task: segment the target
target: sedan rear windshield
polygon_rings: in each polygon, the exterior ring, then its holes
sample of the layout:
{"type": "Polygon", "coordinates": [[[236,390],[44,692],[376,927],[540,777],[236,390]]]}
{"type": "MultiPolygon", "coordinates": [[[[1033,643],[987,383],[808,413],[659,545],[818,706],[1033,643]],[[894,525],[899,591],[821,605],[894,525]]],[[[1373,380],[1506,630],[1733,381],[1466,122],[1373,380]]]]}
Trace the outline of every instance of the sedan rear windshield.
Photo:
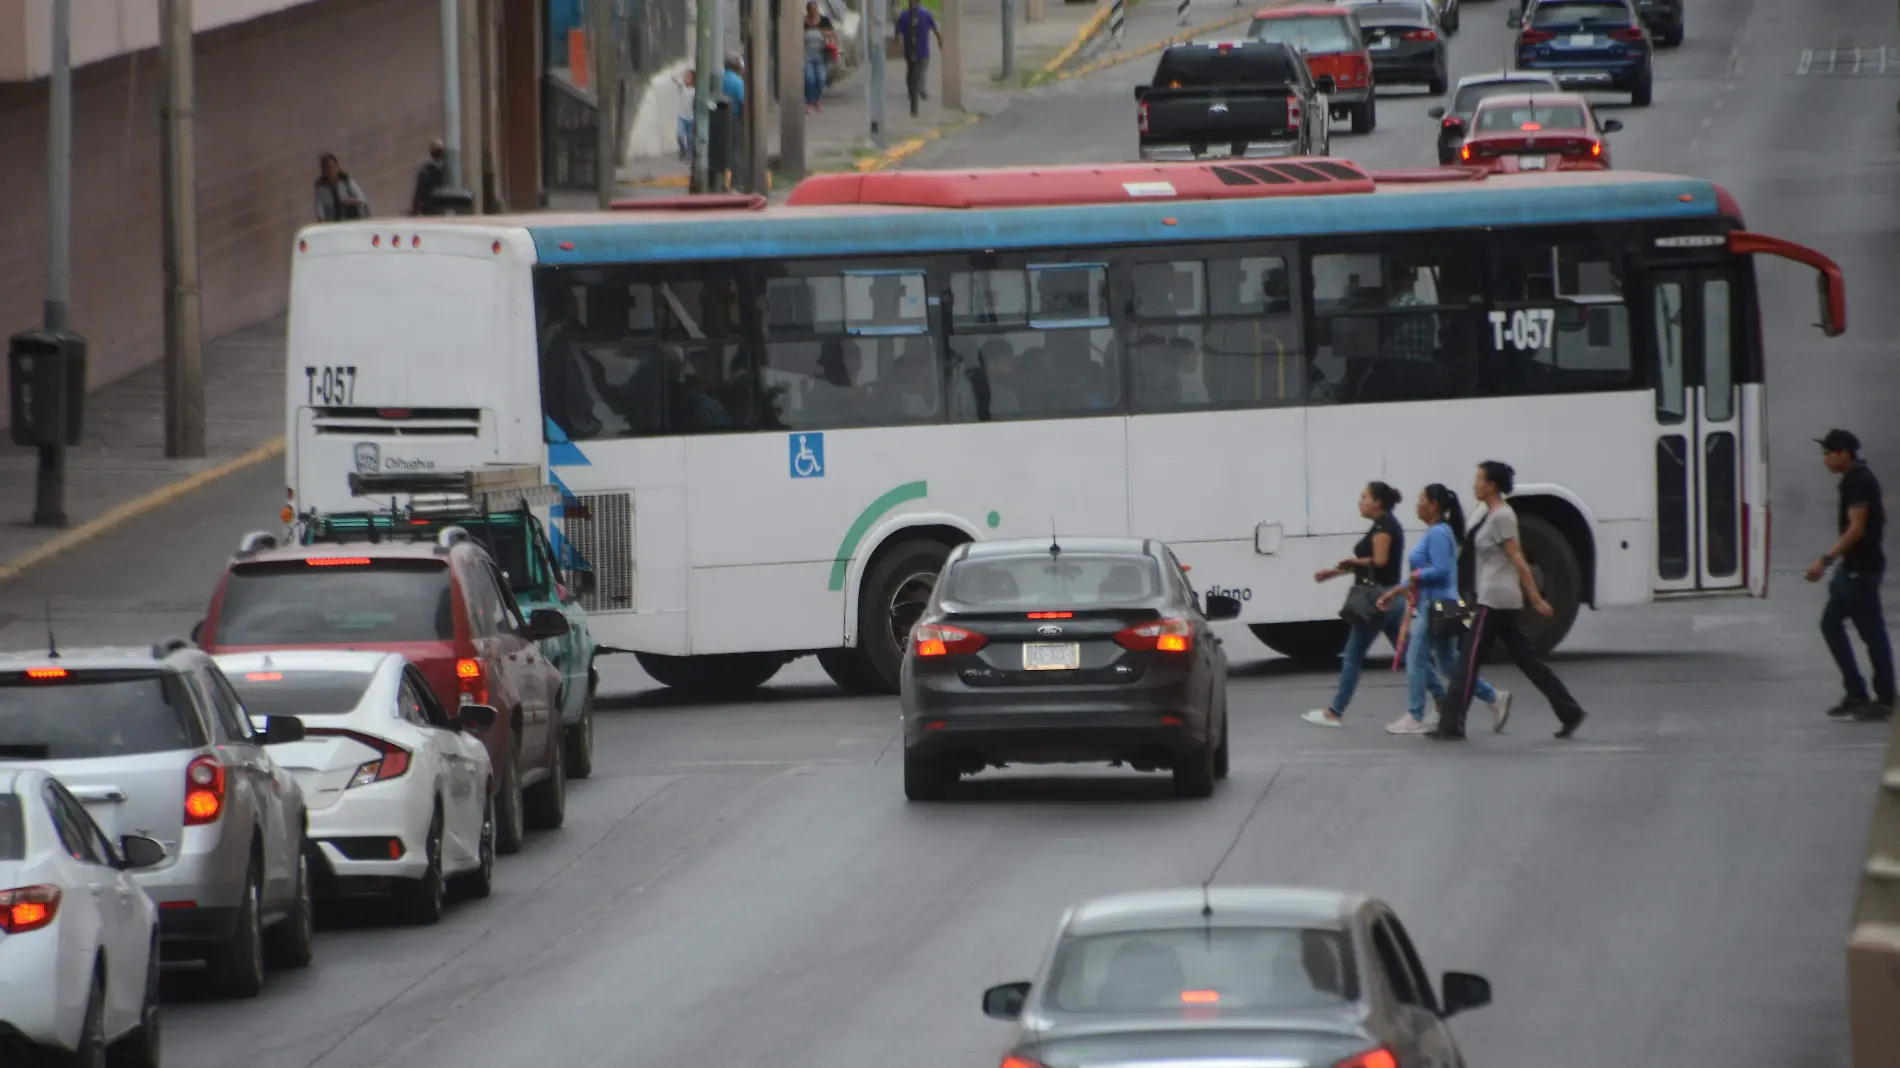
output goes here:
{"type": "Polygon", "coordinates": [[[267,668],[246,672],[227,672],[227,677],[238,693],[248,714],[254,717],[340,715],[352,711],[360,702],[374,676],[372,672],[338,671],[283,671],[267,668]]]}
{"type": "Polygon", "coordinates": [[[1399,26],[1411,28],[1429,28],[1432,24],[1431,14],[1423,4],[1378,3],[1354,7],[1354,13],[1362,27],[1377,26],[1399,26]]]}
{"type": "Polygon", "coordinates": [[[0,861],[17,861],[25,858],[25,839],[23,809],[20,797],[11,793],[0,794],[0,861]]]}
{"type": "Polygon", "coordinates": [[[1547,82],[1532,80],[1514,80],[1479,83],[1458,89],[1451,110],[1452,114],[1469,116],[1473,113],[1481,100],[1498,95],[1523,95],[1539,88],[1555,92],[1556,87],[1547,82]]]}
{"type": "Polygon", "coordinates": [[[30,752],[34,747],[45,747],[44,759],[56,760],[134,755],[196,748],[206,743],[187,691],[177,676],[160,672],[94,671],[77,670],[55,678],[31,678],[24,672],[0,673],[0,751],[30,752]]]}
{"type": "Polygon", "coordinates": [[[288,645],[361,642],[376,643],[453,640],[455,636],[449,571],[444,561],[387,559],[360,566],[312,566],[301,560],[241,566],[232,570],[224,591],[214,636],[218,645],[288,645]]]}
{"type": "Polygon", "coordinates": [[[1048,988],[1048,1008],[1065,1013],[1108,1014],[1149,1014],[1176,1011],[1274,1011],[1334,1008],[1357,1001],[1359,992],[1350,939],[1343,932],[1321,928],[1191,928],[1110,933],[1071,939],[1059,947],[1048,988]]]}
{"type": "Polygon", "coordinates": [[[1249,36],[1254,39],[1282,43],[1306,53],[1318,54],[1359,51],[1363,43],[1353,35],[1347,18],[1336,16],[1313,16],[1284,18],[1258,19],[1251,25],[1249,36]]]}
{"type": "Polygon", "coordinates": [[[1575,131],[1587,129],[1583,108],[1573,105],[1515,107],[1509,106],[1487,107],[1479,113],[1476,126],[1479,131],[1489,133],[1550,131],[1555,130],[1575,131]]]}
{"type": "Polygon", "coordinates": [[[1225,52],[1203,46],[1194,45],[1171,49],[1163,55],[1154,77],[1153,86],[1163,88],[1200,88],[1291,84],[1295,79],[1285,50],[1270,48],[1239,48],[1225,52]]]}
{"type": "Polygon", "coordinates": [[[1013,557],[985,557],[960,561],[951,570],[944,599],[966,607],[1032,605],[1085,606],[1143,601],[1156,597],[1160,589],[1160,570],[1154,561],[1146,556],[1062,554],[1055,557],[1042,553],[1013,557]]]}
{"type": "Polygon", "coordinates": [[[1627,26],[1633,24],[1630,9],[1619,3],[1592,2],[1592,0],[1569,0],[1569,2],[1546,3],[1538,5],[1533,11],[1531,22],[1536,27],[1596,25],[1627,26]]]}

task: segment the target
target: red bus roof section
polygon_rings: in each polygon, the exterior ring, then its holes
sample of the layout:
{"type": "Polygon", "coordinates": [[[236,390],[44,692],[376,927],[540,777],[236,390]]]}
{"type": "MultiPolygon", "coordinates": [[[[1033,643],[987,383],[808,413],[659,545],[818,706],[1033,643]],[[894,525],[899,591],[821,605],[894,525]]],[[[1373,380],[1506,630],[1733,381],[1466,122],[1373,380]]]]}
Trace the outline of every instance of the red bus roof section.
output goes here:
{"type": "Polygon", "coordinates": [[[848,204],[971,209],[1044,206],[1087,205],[1149,199],[1172,200],[1212,200],[1314,195],[1369,194],[1377,190],[1373,177],[1350,161],[1324,157],[1250,161],[1242,160],[1169,164],[1119,164],[960,170],[820,174],[798,184],[786,203],[795,207],[848,204]]]}

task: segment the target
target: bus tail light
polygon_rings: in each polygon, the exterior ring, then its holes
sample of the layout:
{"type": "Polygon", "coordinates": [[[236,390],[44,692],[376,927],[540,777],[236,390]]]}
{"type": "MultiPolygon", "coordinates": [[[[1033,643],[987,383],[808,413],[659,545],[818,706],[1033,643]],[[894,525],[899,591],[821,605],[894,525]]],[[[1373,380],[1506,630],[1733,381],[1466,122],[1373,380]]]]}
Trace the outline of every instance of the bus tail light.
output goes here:
{"type": "Polygon", "coordinates": [[[461,658],[456,661],[456,675],[462,704],[487,704],[489,695],[484,662],[477,658],[461,658]]]}
{"type": "Polygon", "coordinates": [[[186,790],[184,802],[185,826],[212,824],[218,820],[224,808],[226,777],[225,769],[217,757],[205,754],[192,760],[186,770],[186,790]]]}
{"type": "Polygon", "coordinates": [[[1167,653],[1182,653],[1190,651],[1193,646],[1193,627],[1188,621],[1178,618],[1167,618],[1127,628],[1117,633],[1114,638],[1117,644],[1132,651],[1151,651],[1167,653]]]}
{"type": "Polygon", "coordinates": [[[1303,121],[1303,106],[1299,96],[1289,94],[1286,99],[1287,119],[1287,129],[1296,131],[1300,129],[1303,121]]]}
{"type": "Polygon", "coordinates": [[[912,641],[912,648],[918,657],[933,657],[974,653],[987,643],[987,638],[981,634],[945,624],[921,624],[915,630],[912,641]]]}
{"type": "Polygon", "coordinates": [[[0,933],[16,935],[48,926],[56,916],[61,898],[61,889],[49,884],[40,884],[0,891],[0,933]]]}
{"type": "Polygon", "coordinates": [[[1143,100],[1138,103],[1138,133],[1147,134],[1150,130],[1150,106],[1148,101],[1143,100]]]}

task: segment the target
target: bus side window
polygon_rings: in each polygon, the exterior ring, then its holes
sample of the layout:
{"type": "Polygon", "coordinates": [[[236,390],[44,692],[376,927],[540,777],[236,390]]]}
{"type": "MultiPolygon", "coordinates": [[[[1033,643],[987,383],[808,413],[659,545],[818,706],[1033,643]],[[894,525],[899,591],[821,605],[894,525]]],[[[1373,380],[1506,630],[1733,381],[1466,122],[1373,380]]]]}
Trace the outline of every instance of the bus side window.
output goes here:
{"type": "Polygon", "coordinates": [[[1476,378],[1470,357],[1478,324],[1472,300],[1482,292],[1482,279],[1471,265],[1477,262],[1477,250],[1441,234],[1428,244],[1354,239],[1328,242],[1309,259],[1315,330],[1312,347],[1315,379],[1309,403],[1383,402],[1449,398],[1471,393],[1476,378]]]}
{"type": "Polygon", "coordinates": [[[1122,409],[1120,349],[1111,326],[1106,265],[1095,263],[1064,263],[952,272],[951,281],[952,320],[951,365],[961,378],[957,391],[959,422],[1003,418],[1045,418],[1114,414],[1122,409]]]}
{"type": "Polygon", "coordinates": [[[1486,355],[1483,371],[1483,392],[1495,395],[1554,393],[1624,389],[1636,383],[1630,316],[1625,300],[1621,266],[1613,246],[1592,239],[1506,232],[1490,246],[1489,321],[1476,349],[1486,355]]]}
{"type": "Polygon", "coordinates": [[[1286,258],[1276,256],[1257,256],[1231,259],[1139,262],[1130,267],[1134,411],[1151,412],[1297,405],[1304,400],[1303,375],[1305,361],[1298,343],[1298,323],[1291,314],[1286,258]]]}
{"type": "Polygon", "coordinates": [[[854,269],[767,281],[765,290],[766,336],[759,374],[764,426],[785,430],[934,423],[944,421],[943,373],[930,323],[924,272],[916,267],[854,269]]]}

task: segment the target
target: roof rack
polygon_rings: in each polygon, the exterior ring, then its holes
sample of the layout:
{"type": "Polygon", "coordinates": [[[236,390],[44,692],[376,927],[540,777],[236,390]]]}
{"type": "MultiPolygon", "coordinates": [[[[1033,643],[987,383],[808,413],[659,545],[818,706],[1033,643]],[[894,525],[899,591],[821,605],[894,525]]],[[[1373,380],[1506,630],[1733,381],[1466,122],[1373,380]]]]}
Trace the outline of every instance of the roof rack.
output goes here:
{"type": "Polygon", "coordinates": [[[510,511],[522,507],[539,507],[560,503],[560,491],[544,479],[538,465],[509,464],[458,471],[350,473],[347,480],[352,497],[375,498],[409,496],[409,514],[464,514],[471,511],[510,511]]]}

